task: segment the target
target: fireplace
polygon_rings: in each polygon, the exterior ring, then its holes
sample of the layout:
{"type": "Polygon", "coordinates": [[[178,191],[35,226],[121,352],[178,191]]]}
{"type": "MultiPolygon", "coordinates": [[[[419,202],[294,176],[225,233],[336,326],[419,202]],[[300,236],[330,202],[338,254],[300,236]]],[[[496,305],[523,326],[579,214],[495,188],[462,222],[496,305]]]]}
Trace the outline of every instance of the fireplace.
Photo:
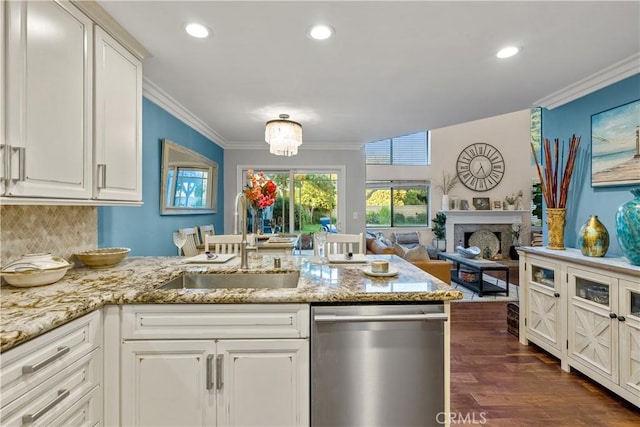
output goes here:
{"type": "Polygon", "coordinates": [[[456,246],[461,244],[468,248],[469,244],[469,239],[477,230],[486,230],[494,234],[499,242],[498,254],[503,257],[507,257],[509,253],[509,248],[512,244],[510,231],[514,225],[521,225],[523,221],[523,215],[529,213],[529,211],[519,210],[521,211],[446,211],[447,220],[445,225],[446,231],[446,252],[454,252],[456,246]]]}

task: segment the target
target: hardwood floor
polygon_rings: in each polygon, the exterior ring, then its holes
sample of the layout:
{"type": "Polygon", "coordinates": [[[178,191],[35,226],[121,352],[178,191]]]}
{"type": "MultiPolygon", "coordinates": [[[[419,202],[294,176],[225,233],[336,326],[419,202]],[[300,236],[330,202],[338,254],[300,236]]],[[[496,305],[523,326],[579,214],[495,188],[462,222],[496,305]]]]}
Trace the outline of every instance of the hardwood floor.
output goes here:
{"type": "Polygon", "coordinates": [[[523,346],[506,329],[506,303],[494,302],[490,303],[451,303],[451,413],[455,418],[451,425],[477,425],[515,427],[560,426],[573,427],[640,427],[640,410],[593,382],[575,372],[568,373],[561,370],[559,361],[533,345],[523,346]]]}

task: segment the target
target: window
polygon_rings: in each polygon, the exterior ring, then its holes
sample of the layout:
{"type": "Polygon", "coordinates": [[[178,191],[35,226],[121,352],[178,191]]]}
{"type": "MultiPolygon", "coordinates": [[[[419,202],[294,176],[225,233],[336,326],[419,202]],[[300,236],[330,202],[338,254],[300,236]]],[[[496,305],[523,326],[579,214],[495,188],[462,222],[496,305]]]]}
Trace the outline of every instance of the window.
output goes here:
{"type": "Polygon", "coordinates": [[[371,165],[424,165],[428,164],[428,132],[424,131],[408,135],[368,143],[365,147],[366,155],[366,164],[371,165]]]}
{"type": "Polygon", "coordinates": [[[428,225],[428,203],[429,187],[425,181],[407,181],[403,182],[393,181],[379,181],[377,182],[368,182],[366,192],[366,219],[367,227],[411,227],[428,225]]]}

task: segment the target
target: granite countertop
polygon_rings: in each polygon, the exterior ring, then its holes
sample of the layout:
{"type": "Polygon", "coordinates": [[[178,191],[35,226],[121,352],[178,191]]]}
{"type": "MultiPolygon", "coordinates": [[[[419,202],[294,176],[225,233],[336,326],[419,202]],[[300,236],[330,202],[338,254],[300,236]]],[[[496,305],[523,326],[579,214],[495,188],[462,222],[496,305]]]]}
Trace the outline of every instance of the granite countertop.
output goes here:
{"type": "MultiPolygon", "coordinates": [[[[300,257],[283,257],[283,270],[300,270],[300,279],[297,288],[269,289],[164,290],[158,289],[163,283],[186,272],[193,273],[216,273],[231,274],[239,271],[239,259],[235,258],[224,264],[191,264],[178,257],[129,257],[115,267],[101,270],[84,268],[73,268],[57,283],[40,287],[18,288],[3,283],[0,289],[0,353],[65,323],[109,304],[182,304],[279,303],[412,302],[421,301],[426,302],[462,299],[462,293],[420,269],[394,255],[369,255],[370,259],[384,259],[390,261],[390,268],[397,270],[399,274],[393,277],[370,277],[363,273],[364,264],[315,265],[300,257]]],[[[268,274],[276,270],[266,268],[257,270],[268,274]]],[[[265,256],[264,264],[269,265],[269,259],[265,256]]]]}

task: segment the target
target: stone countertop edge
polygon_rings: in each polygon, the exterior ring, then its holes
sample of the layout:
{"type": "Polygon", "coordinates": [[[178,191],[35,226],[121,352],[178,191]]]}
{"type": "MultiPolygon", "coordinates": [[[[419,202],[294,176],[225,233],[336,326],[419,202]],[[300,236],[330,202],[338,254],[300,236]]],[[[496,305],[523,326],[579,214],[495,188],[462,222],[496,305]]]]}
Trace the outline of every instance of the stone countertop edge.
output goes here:
{"type": "MultiPolygon", "coordinates": [[[[389,261],[391,269],[397,270],[399,274],[393,277],[369,277],[362,272],[365,264],[314,265],[308,262],[301,263],[299,284],[296,288],[282,289],[269,289],[163,290],[157,289],[165,282],[184,273],[238,273],[239,263],[237,258],[223,264],[190,264],[178,257],[129,257],[115,267],[106,269],[73,268],[59,281],[50,285],[27,288],[19,288],[3,283],[0,289],[0,353],[36,337],[48,331],[107,305],[142,304],[238,304],[293,303],[433,302],[462,299],[463,294],[431,275],[394,255],[368,255],[372,259],[381,259],[389,261]]],[[[266,274],[272,273],[276,270],[259,269],[266,274]]],[[[296,257],[291,256],[291,264],[296,257]]]]}

